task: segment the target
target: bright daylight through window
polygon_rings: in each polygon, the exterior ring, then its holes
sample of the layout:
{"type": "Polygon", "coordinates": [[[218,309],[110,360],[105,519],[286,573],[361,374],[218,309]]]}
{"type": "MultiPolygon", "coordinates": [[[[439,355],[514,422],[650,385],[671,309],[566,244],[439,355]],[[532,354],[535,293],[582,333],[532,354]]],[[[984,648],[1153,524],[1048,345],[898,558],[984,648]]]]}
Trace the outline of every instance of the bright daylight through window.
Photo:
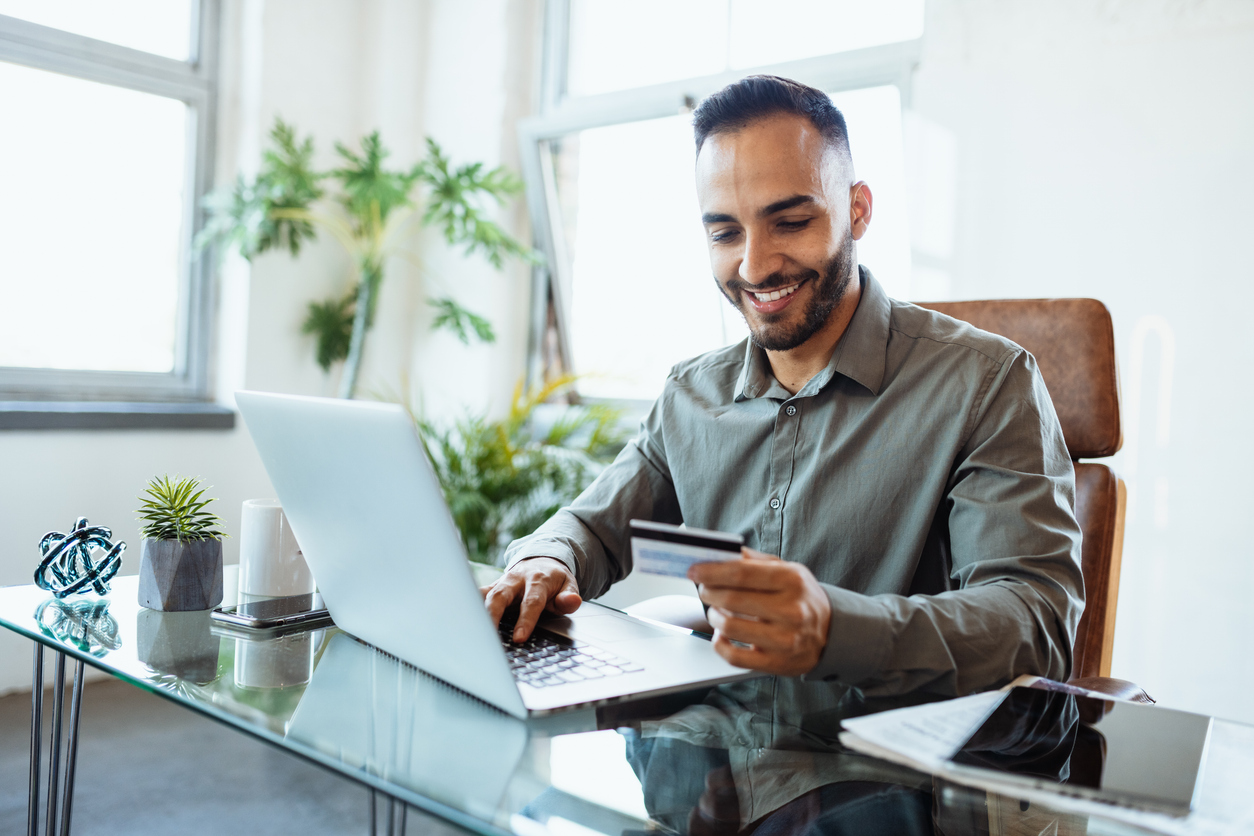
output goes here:
{"type": "Polygon", "coordinates": [[[533,129],[542,138],[547,124],[588,127],[553,133],[540,142],[550,159],[537,170],[551,173],[551,187],[546,190],[554,254],[565,261],[553,271],[568,367],[580,376],[579,393],[594,398],[648,401],[658,396],[669,368],[678,361],[740,341],[748,334],[741,317],[719,294],[711,274],[693,181],[694,154],[690,116],[683,107],[748,71],[784,74],[828,90],[847,117],[857,177],[869,183],[875,198],[875,217],[868,235],[858,243],[859,256],[894,297],[908,297],[912,271],[899,82],[910,71],[901,46],[920,38],[923,21],[923,0],[860,4],[841,2],[717,0],[679,4],[644,2],[629,6],[571,0],[566,32],[567,52],[566,95],[533,129]],[[617,121],[602,115],[617,108],[627,115],[617,121]],[[659,112],[653,119],[640,116],[654,106],[659,112]]]}
{"type": "Polygon", "coordinates": [[[191,0],[62,0],[0,0],[0,106],[8,126],[0,135],[0,159],[6,160],[0,197],[0,227],[7,233],[0,257],[0,289],[7,302],[0,310],[0,397],[15,399],[197,400],[205,396],[203,276],[190,247],[198,198],[206,183],[211,140],[212,60],[197,55],[201,33],[199,4],[191,0]]]}
{"type": "Polygon", "coordinates": [[[187,108],[182,102],[0,62],[0,98],[11,125],[40,125],[39,132],[7,131],[0,133],[0,159],[24,161],[8,170],[0,200],[0,227],[10,231],[1,259],[7,304],[0,311],[0,366],[121,371],[171,372],[174,362],[183,209],[187,108]],[[49,312],[51,316],[30,316],[33,311],[49,312]]]}

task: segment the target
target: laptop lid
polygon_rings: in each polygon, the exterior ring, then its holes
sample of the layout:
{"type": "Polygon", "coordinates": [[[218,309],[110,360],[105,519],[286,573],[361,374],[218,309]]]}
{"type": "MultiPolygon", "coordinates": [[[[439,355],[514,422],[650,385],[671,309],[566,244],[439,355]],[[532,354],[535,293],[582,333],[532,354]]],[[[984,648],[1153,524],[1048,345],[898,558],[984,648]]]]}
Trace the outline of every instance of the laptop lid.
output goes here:
{"type": "Polygon", "coordinates": [[[400,405],[237,391],[236,402],[332,617],[342,629],[520,718],[528,715],[468,565],[466,553],[410,417],[400,405]]]}

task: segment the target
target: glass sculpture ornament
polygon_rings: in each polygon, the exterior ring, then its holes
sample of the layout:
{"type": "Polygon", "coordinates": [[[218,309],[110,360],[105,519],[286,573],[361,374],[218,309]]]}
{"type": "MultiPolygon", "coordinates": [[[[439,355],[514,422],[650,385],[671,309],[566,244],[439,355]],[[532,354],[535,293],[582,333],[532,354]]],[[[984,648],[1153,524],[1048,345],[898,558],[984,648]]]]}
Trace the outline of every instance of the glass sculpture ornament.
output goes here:
{"type": "Polygon", "coordinates": [[[125,542],[112,543],[112,531],[104,526],[89,526],[87,518],[79,516],[69,534],[53,531],[44,535],[39,544],[42,559],[34,574],[36,586],[52,593],[58,599],[90,589],[102,596],[109,591],[109,582],[120,568],[122,555],[126,548],[125,542]]]}
{"type": "Polygon", "coordinates": [[[118,623],[108,612],[109,600],[82,600],[71,602],[49,599],[40,604],[35,613],[35,618],[42,632],[60,641],[70,644],[91,655],[101,657],[121,646],[118,623]]]}

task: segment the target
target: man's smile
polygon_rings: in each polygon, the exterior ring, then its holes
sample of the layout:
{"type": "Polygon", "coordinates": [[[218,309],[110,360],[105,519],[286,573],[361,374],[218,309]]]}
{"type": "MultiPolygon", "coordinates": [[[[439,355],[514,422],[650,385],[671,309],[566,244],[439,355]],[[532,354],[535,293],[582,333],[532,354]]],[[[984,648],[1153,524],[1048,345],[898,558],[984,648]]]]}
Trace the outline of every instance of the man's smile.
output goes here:
{"type": "Polygon", "coordinates": [[[804,279],[796,284],[766,292],[756,292],[746,288],[742,290],[743,294],[755,310],[762,313],[775,313],[782,310],[792,302],[795,292],[809,279],[804,279]]]}

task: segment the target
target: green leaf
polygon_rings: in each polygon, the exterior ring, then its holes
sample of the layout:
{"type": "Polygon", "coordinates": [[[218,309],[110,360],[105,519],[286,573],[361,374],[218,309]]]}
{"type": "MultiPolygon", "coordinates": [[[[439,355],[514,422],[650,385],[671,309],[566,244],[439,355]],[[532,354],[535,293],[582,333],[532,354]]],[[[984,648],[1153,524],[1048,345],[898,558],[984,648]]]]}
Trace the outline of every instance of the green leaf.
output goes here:
{"type": "Polygon", "coordinates": [[[488,198],[501,205],[509,197],[521,191],[522,182],[504,167],[498,167],[485,171],[482,162],[454,168],[437,142],[427,138],[427,158],[415,169],[416,175],[430,186],[423,222],[438,225],[449,244],[466,244],[465,254],[481,253],[495,267],[500,269],[507,255],[528,261],[539,262],[539,255],[507,234],[498,224],[486,217],[482,205],[488,198]]]}
{"type": "Polygon", "coordinates": [[[298,255],[303,242],[316,238],[316,232],[308,220],[275,217],[276,210],[306,210],[323,195],[318,182],[324,176],[312,170],[313,143],[311,137],[299,141],[293,127],[277,118],[269,136],[273,147],[264,152],[260,171],[252,182],[239,177],[230,189],[216,191],[207,196],[203,202],[209,216],[205,226],[196,237],[195,244],[199,250],[215,242],[222,247],[236,249],[247,259],[274,247],[286,246],[293,256],[298,255]]]}
{"type": "Polygon", "coordinates": [[[323,302],[309,302],[306,317],[301,326],[301,333],[316,337],[316,360],[324,372],[328,372],[332,364],[347,358],[350,345],[357,290],[355,287],[350,293],[339,299],[332,298],[323,302]]]}
{"type": "Polygon", "coordinates": [[[141,506],[137,512],[142,523],[141,534],[144,538],[186,541],[218,539],[225,536],[218,528],[223,523],[216,515],[203,509],[215,499],[201,499],[205,491],[199,488],[201,480],[188,478],[172,481],[167,475],[152,479],[139,499],[141,506]]]}
{"type": "Polygon", "coordinates": [[[437,309],[438,313],[432,323],[432,330],[446,329],[455,334],[463,344],[469,345],[471,331],[483,343],[491,343],[495,341],[495,334],[490,322],[484,318],[467,310],[453,299],[445,297],[438,299],[428,299],[428,304],[437,309]]]}
{"type": "Polygon", "coordinates": [[[569,406],[552,429],[540,436],[534,427],[533,414],[538,405],[569,388],[572,377],[529,389],[519,386],[508,416],[496,421],[483,416],[468,416],[443,428],[421,418],[414,419],[470,557],[481,562],[494,563],[510,540],[528,534],[582,491],[621,448],[622,436],[617,430],[619,412],[602,406],[569,406]]]}
{"type": "Polygon", "coordinates": [[[341,181],[344,193],[340,200],[354,220],[359,233],[370,235],[381,229],[391,211],[401,206],[411,205],[409,194],[419,175],[417,167],[407,172],[386,171],[382,165],[389,152],[383,148],[377,129],[361,140],[361,154],[356,153],[341,143],[336,143],[335,149],[346,164],[330,173],[341,181]]]}

